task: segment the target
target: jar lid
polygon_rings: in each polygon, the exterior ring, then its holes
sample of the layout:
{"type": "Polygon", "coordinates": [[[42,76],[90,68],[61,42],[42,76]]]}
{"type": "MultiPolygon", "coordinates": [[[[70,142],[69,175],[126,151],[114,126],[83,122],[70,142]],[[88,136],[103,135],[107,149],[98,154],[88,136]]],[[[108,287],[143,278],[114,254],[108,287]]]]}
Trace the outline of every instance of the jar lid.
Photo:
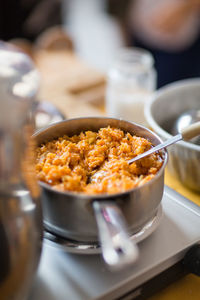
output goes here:
{"type": "Polygon", "coordinates": [[[131,48],[122,48],[118,53],[114,62],[113,67],[123,72],[129,72],[134,73],[143,72],[152,68],[154,64],[154,59],[151,53],[148,51],[141,48],[133,47],[129,47],[131,48]]]}

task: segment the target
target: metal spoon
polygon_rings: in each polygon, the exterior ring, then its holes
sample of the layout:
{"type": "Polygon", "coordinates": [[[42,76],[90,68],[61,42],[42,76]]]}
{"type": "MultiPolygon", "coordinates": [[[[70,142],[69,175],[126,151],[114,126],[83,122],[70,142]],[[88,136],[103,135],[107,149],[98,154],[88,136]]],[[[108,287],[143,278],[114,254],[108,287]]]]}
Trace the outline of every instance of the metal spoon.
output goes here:
{"type": "MultiPolygon", "coordinates": [[[[183,129],[196,122],[200,121],[200,108],[199,110],[195,109],[191,109],[193,110],[189,110],[180,115],[176,120],[173,126],[172,131],[171,130],[172,135],[176,135],[177,134],[183,129]]],[[[200,137],[198,137],[191,139],[190,142],[196,144],[200,145],[200,137]]]]}
{"type": "Polygon", "coordinates": [[[141,154],[128,161],[129,165],[130,164],[153,153],[164,148],[173,144],[181,140],[183,140],[187,141],[195,137],[200,135],[200,121],[191,125],[186,128],[182,129],[180,133],[167,140],[163,143],[160,144],[141,154]]]}

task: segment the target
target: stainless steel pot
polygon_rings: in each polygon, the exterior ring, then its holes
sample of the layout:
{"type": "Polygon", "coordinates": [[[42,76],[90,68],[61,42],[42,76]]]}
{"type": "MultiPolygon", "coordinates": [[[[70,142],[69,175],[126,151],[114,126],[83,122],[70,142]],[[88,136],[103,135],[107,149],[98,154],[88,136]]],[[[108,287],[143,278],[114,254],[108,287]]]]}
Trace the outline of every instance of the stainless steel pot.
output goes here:
{"type": "MultiPolygon", "coordinates": [[[[153,179],[142,186],[133,189],[119,194],[109,195],[88,195],[77,193],[56,191],[50,185],[40,182],[42,188],[43,198],[43,206],[44,224],[47,229],[51,232],[64,237],[79,241],[90,242],[99,241],[99,223],[104,219],[104,229],[100,231],[101,233],[105,231],[112,236],[114,226],[114,231],[120,231],[125,227],[119,222],[112,222],[117,224],[117,230],[114,223],[111,227],[105,225],[106,220],[105,215],[109,215],[109,219],[113,220],[119,217],[116,207],[117,206],[125,218],[126,225],[130,234],[133,234],[140,230],[143,226],[155,216],[162,198],[164,183],[164,169],[167,162],[167,152],[163,150],[164,162],[162,167],[153,179]],[[107,203],[106,211],[104,205],[107,203]],[[114,203],[114,209],[111,208],[114,203]]],[[[101,118],[82,118],[67,120],[50,126],[36,133],[34,137],[38,145],[44,142],[56,138],[65,134],[71,136],[87,130],[97,131],[100,128],[108,126],[119,128],[125,131],[148,139],[154,146],[162,142],[162,141],[156,134],[145,128],[134,123],[112,118],[101,118]]],[[[118,253],[122,250],[117,249],[118,253]]]]}

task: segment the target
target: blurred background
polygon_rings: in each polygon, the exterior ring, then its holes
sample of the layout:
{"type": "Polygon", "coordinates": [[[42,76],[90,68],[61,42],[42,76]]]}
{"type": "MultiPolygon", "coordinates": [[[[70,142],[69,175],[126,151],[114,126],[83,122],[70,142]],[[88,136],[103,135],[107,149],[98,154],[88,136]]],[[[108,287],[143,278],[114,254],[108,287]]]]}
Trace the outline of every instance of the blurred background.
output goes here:
{"type": "Polygon", "coordinates": [[[199,7],[200,0],[194,0],[187,1],[183,0],[125,0],[50,0],[8,0],[1,2],[0,17],[0,39],[7,40],[23,38],[32,42],[36,41],[39,35],[47,29],[56,25],[60,25],[67,35],[72,40],[76,53],[87,62],[103,72],[107,71],[118,49],[124,46],[135,46],[144,48],[148,50],[153,54],[155,61],[155,67],[158,74],[157,83],[157,87],[163,86],[167,83],[184,78],[196,77],[200,75],[200,66],[199,7]]]}

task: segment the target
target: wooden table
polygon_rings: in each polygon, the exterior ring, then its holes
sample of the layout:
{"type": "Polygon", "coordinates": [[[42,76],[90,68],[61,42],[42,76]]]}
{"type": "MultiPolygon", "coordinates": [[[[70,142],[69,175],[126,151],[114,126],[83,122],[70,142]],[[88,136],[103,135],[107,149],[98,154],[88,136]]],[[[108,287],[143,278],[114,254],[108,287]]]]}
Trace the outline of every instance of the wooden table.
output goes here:
{"type": "Polygon", "coordinates": [[[40,50],[42,51],[37,51],[34,58],[41,75],[41,87],[39,93],[39,101],[48,101],[54,104],[67,118],[71,118],[89,116],[99,116],[103,115],[103,111],[99,108],[102,106],[104,100],[105,80],[105,76],[83,62],[72,52],[62,51],[55,52],[40,50]]]}
{"type": "MultiPolygon", "coordinates": [[[[67,118],[90,116],[99,116],[106,115],[102,108],[104,95],[105,83],[104,75],[98,72],[81,61],[74,53],[68,52],[58,52],[38,51],[35,57],[36,64],[41,74],[41,89],[39,95],[41,101],[44,100],[53,103],[56,107],[62,111],[67,118]]],[[[188,275],[172,284],[168,287],[149,299],[153,300],[200,300],[200,278],[193,275],[188,275]]],[[[172,178],[166,171],[165,178],[165,184],[176,190],[178,192],[197,204],[200,205],[200,195],[189,190],[179,182],[176,178],[172,178]]]]}

